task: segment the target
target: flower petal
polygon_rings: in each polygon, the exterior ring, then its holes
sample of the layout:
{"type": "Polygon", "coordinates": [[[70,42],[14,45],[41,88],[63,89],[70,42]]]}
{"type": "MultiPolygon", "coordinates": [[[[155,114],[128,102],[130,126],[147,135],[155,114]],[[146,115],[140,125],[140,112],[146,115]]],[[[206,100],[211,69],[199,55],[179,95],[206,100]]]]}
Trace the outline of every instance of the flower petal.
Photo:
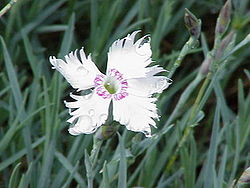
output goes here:
{"type": "Polygon", "coordinates": [[[167,72],[165,71],[169,72],[167,70],[163,69],[164,68],[157,66],[159,65],[154,65],[156,66],[147,67],[147,71],[146,76],[148,77],[156,75],[158,73],[163,72],[167,72]]]}
{"type": "Polygon", "coordinates": [[[146,67],[147,66],[152,62],[151,59],[152,52],[150,46],[150,41],[145,41],[146,37],[148,37],[149,36],[145,36],[141,38],[135,42],[135,38],[136,34],[140,31],[136,31],[134,32],[121,40],[119,39],[113,43],[109,50],[108,57],[107,74],[109,70],[113,68],[121,72],[126,79],[131,78],[145,77],[146,76],[146,72],[148,71],[146,67]]]}
{"type": "Polygon", "coordinates": [[[127,129],[133,131],[137,132],[141,132],[145,134],[145,136],[150,137],[151,135],[151,130],[150,125],[156,127],[156,122],[152,119],[154,118],[158,119],[156,104],[153,103],[157,100],[154,98],[139,97],[131,95],[130,95],[125,98],[121,100],[113,100],[113,116],[114,120],[119,122],[123,125],[125,125],[127,129]]]}
{"type": "Polygon", "coordinates": [[[70,108],[69,112],[72,116],[67,122],[74,124],[73,127],[69,128],[69,133],[73,135],[85,134],[89,134],[95,132],[97,128],[103,124],[107,120],[108,116],[108,110],[111,99],[104,99],[96,94],[96,91],[92,91],[94,92],[90,94],[85,96],[79,96],[71,94],[70,96],[77,101],[71,102],[65,102],[66,107],[70,108]],[[77,109],[73,111],[72,110],[72,109],[77,109]]]}
{"type": "Polygon", "coordinates": [[[165,69],[156,65],[157,66],[147,67],[147,70],[146,77],[141,78],[137,78],[129,79],[127,81],[129,86],[128,91],[129,93],[133,95],[145,97],[149,97],[153,94],[156,93],[160,93],[165,89],[171,84],[172,80],[164,76],[154,76],[155,74],[166,71],[165,69]]]}
{"type": "Polygon", "coordinates": [[[161,93],[164,89],[168,88],[168,87],[171,83],[170,79],[164,76],[151,76],[153,77],[142,78],[128,79],[127,81],[129,86],[128,91],[128,93],[133,95],[145,97],[150,97],[152,94],[157,93],[161,93]]]}
{"type": "Polygon", "coordinates": [[[77,49],[74,53],[72,52],[68,55],[65,56],[65,58],[66,62],[61,59],[58,59],[52,55],[49,60],[54,67],[53,68],[57,69],[65,78],[71,85],[74,88],[80,90],[88,89],[94,87],[94,80],[97,74],[100,74],[100,72],[93,62],[92,61],[90,55],[86,58],[84,51],[81,48],[80,53],[81,60],[80,61],[77,55],[77,49]]]}

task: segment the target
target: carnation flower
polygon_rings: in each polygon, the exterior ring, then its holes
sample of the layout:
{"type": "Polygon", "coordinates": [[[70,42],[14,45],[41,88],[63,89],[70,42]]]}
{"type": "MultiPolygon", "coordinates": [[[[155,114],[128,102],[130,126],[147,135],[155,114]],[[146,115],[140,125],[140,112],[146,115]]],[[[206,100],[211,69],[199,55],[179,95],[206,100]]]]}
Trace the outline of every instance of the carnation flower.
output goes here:
{"type": "Polygon", "coordinates": [[[153,66],[148,65],[152,63],[151,56],[152,54],[149,40],[145,40],[149,36],[144,36],[135,42],[135,37],[138,32],[137,30],[131,34],[128,34],[125,38],[115,41],[110,48],[108,54],[107,70],[105,74],[101,73],[91,59],[90,55],[86,56],[83,49],[72,52],[65,56],[65,61],[54,57],[50,57],[50,61],[54,68],[60,72],[73,88],[79,91],[91,89],[91,93],[83,96],[71,94],[69,95],[76,101],[72,102],[65,102],[65,106],[69,108],[69,113],[72,117],[67,121],[73,125],[69,128],[69,133],[73,135],[88,134],[95,132],[97,128],[104,124],[108,117],[110,104],[113,105],[112,111],[113,119],[123,125],[129,130],[144,133],[147,137],[151,136],[151,126],[156,127],[155,119],[158,119],[157,108],[155,103],[157,99],[151,95],[155,93],[160,93],[171,84],[171,80],[164,76],[155,75],[166,70],[157,65],[153,66]]]}

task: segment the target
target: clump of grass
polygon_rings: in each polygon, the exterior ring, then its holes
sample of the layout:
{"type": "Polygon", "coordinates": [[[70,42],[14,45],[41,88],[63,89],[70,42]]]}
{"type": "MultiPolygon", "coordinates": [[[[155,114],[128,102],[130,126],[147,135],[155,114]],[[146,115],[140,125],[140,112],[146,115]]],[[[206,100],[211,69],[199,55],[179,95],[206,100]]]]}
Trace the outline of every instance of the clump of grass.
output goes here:
{"type": "Polygon", "coordinates": [[[250,48],[249,17],[247,10],[248,0],[228,1],[223,8],[223,1],[212,1],[208,2],[204,0],[184,1],[179,0],[159,1],[142,0],[136,1],[100,1],[94,0],[90,1],[60,0],[54,1],[20,0],[13,4],[6,0],[1,2],[0,31],[1,38],[0,71],[0,187],[54,187],[133,187],[133,186],[162,188],[167,187],[242,187],[246,182],[246,176],[240,176],[249,167],[250,105],[249,83],[250,77],[248,57],[250,48]],[[72,50],[85,46],[86,51],[91,53],[101,71],[105,70],[106,54],[110,45],[115,39],[120,38],[137,29],[151,36],[151,42],[154,60],[170,71],[169,75],[173,80],[171,87],[158,97],[158,105],[162,116],[152,138],[145,138],[141,133],[134,133],[121,128],[117,130],[118,134],[107,135],[107,139],[92,135],[82,135],[75,138],[68,134],[66,120],[68,116],[62,101],[70,94],[67,82],[58,73],[51,71],[48,56],[53,54],[62,57],[72,50]],[[201,27],[200,37],[192,31],[200,31],[197,26],[201,27]],[[186,20],[186,29],[183,19],[186,12],[186,20]],[[11,3],[10,9],[2,8],[11,3]]]}

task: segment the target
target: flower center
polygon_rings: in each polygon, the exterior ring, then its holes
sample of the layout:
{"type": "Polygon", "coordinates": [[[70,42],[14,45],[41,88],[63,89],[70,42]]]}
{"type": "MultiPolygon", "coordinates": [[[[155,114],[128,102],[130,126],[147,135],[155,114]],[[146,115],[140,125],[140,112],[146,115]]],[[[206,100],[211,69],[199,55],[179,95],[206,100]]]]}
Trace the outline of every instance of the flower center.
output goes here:
{"type": "Polygon", "coordinates": [[[114,77],[108,77],[104,83],[104,86],[107,91],[111,94],[115,94],[119,89],[119,83],[114,79],[112,78],[114,77]]]}
{"type": "Polygon", "coordinates": [[[121,73],[118,70],[114,69],[110,69],[107,76],[103,75],[97,75],[94,81],[95,86],[97,95],[98,95],[104,98],[104,99],[108,99],[112,98],[115,100],[120,100],[128,96],[127,87],[128,89],[128,84],[126,79],[123,79],[123,77],[121,73]]]}

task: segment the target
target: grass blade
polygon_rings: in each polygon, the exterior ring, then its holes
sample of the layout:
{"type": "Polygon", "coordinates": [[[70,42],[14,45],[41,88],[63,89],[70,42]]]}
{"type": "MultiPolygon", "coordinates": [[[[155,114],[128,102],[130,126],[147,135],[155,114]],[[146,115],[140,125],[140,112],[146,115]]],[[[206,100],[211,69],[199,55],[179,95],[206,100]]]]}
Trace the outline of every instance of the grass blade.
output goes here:
{"type": "Polygon", "coordinates": [[[86,185],[84,181],[80,175],[77,171],[76,168],[77,170],[77,164],[74,168],[72,165],[60,152],[56,151],[55,154],[56,157],[59,161],[67,170],[70,174],[70,176],[74,177],[74,178],[78,183],[81,187],[86,187],[86,185]]]}
{"type": "MultiPolygon", "coordinates": [[[[15,70],[6,46],[4,41],[2,37],[0,35],[1,44],[2,42],[3,52],[4,56],[5,64],[7,71],[8,77],[10,81],[11,89],[15,100],[15,104],[17,109],[23,104],[23,99],[18,81],[15,70]]],[[[31,136],[30,129],[26,126],[23,130],[22,132],[25,143],[26,148],[28,152],[27,153],[27,157],[29,162],[31,162],[33,157],[33,152],[31,146],[31,136]]],[[[21,118],[25,118],[26,117],[26,113],[25,110],[23,110],[21,116],[21,118]]]]}
{"type": "Polygon", "coordinates": [[[120,188],[127,188],[127,169],[126,154],[124,144],[124,137],[126,136],[121,137],[118,133],[119,139],[119,148],[120,156],[119,169],[118,186],[120,188]]]}
{"type": "Polygon", "coordinates": [[[18,181],[19,171],[21,166],[21,162],[17,164],[13,170],[12,174],[11,175],[9,184],[8,188],[16,188],[18,184],[17,185],[18,181]]]}
{"type": "Polygon", "coordinates": [[[210,146],[209,148],[207,160],[205,169],[204,180],[204,188],[209,188],[214,186],[212,183],[215,175],[214,172],[215,167],[216,159],[217,152],[218,142],[217,143],[219,132],[220,114],[220,104],[218,103],[215,111],[215,115],[213,124],[211,140],[210,146]]]}

